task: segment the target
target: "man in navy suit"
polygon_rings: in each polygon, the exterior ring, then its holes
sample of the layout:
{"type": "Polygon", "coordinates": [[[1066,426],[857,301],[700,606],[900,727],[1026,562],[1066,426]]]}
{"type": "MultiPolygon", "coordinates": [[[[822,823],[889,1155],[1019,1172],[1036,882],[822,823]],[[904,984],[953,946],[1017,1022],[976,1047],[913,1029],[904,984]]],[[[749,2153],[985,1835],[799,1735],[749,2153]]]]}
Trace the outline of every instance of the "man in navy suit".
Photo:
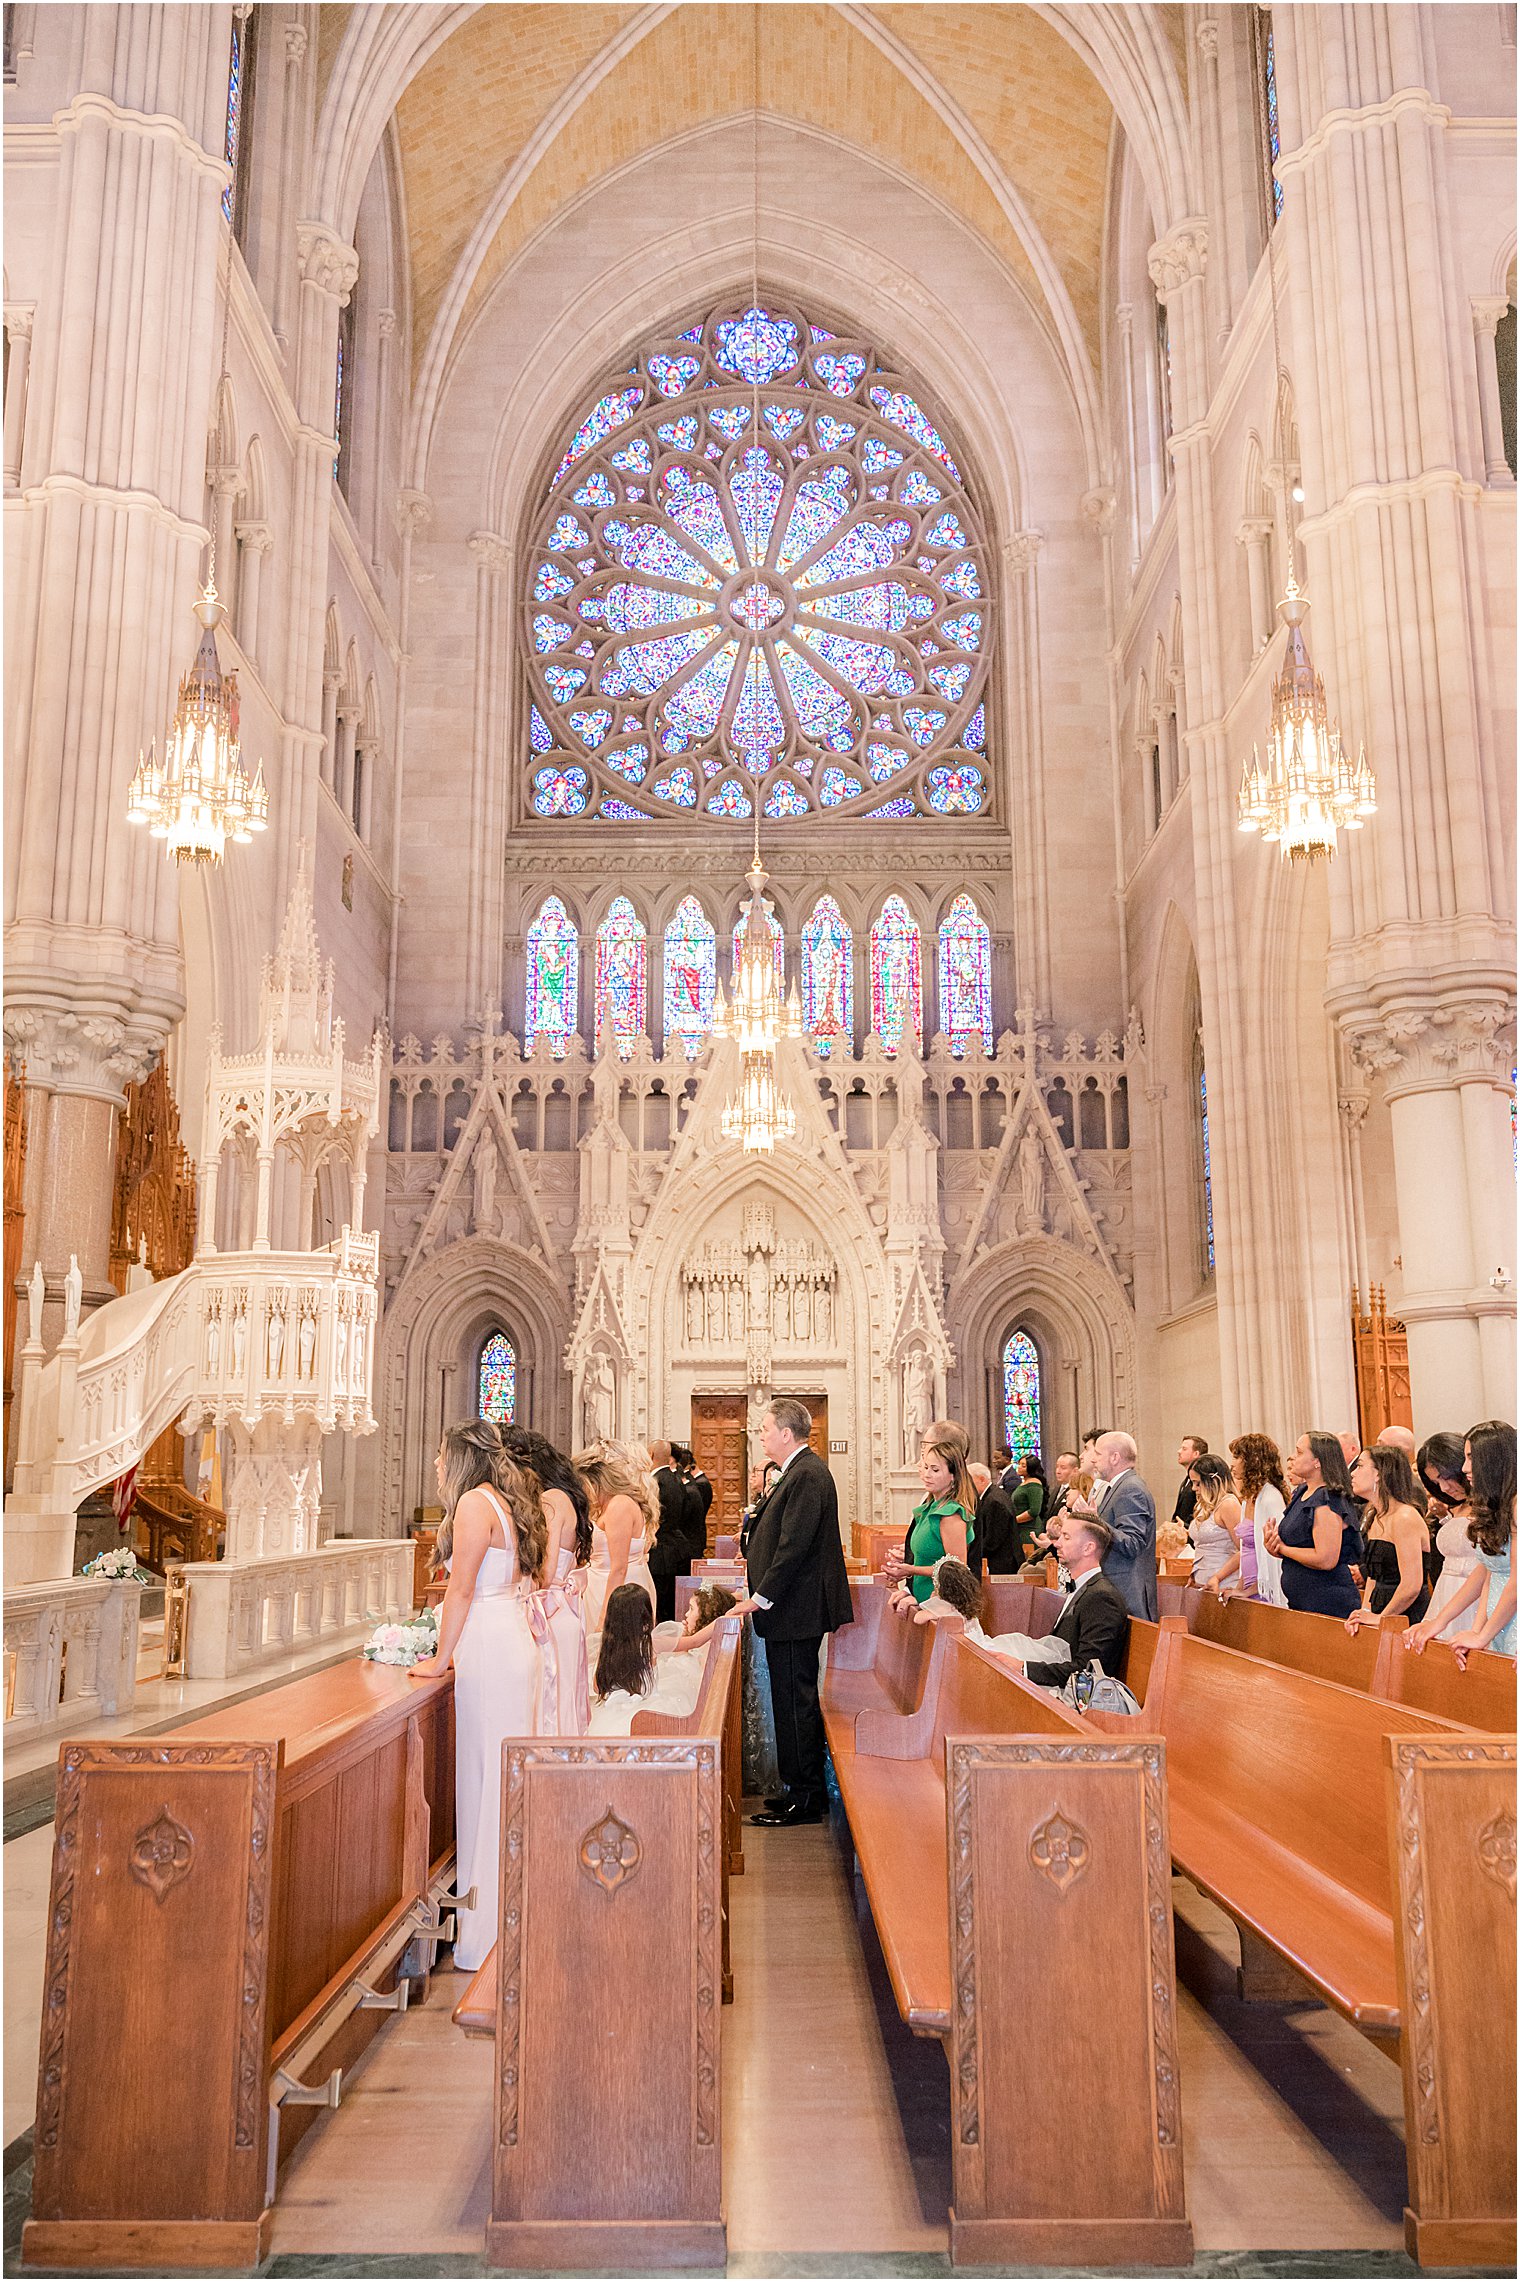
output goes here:
{"type": "Polygon", "coordinates": [[[1116,1430],[1099,1436],[1092,1461],[1098,1478],[1091,1504],[1069,1498],[1065,1511],[1070,1514],[1099,1513],[1112,1536],[1112,1544],[1102,1559],[1103,1571],[1121,1595],[1130,1614],[1154,1622],[1158,1613],[1156,1553],[1156,1514],[1152,1495],[1135,1470],[1137,1447],[1130,1435],[1116,1430]]]}

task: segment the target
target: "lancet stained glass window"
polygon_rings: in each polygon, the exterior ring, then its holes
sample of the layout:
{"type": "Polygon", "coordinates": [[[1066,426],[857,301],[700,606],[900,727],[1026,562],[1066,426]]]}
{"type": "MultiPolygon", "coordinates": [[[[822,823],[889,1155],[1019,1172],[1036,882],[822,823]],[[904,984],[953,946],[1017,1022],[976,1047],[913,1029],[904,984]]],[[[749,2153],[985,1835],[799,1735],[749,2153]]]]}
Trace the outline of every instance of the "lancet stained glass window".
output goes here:
{"type": "Polygon", "coordinates": [[[901,896],[889,895],[870,933],[871,1025],[888,1053],[897,1051],[906,1028],[916,1046],[922,1035],[921,942],[919,929],[901,896]]]}
{"type": "Polygon", "coordinates": [[[801,934],[802,1019],[820,1054],[827,1055],[838,1040],[847,1052],[853,1047],[853,935],[832,895],[821,896],[801,934]]]}
{"type": "Polygon", "coordinates": [[[224,189],[221,202],[224,218],[233,223],[240,185],[240,155],[249,76],[251,17],[244,21],[234,13],[230,45],[224,154],[230,177],[224,189]]]}
{"type": "Polygon", "coordinates": [[[1211,1173],[1208,1098],[1206,1072],[1200,1059],[1198,1066],[1198,1091],[1201,1151],[1201,1188],[1203,1223],[1202,1232],[1207,1271],[1212,1274],[1215,1268],[1215,1236],[1211,1173]]]}
{"type": "Polygon", "coordinates": [[[667,1044],[679,1039],[689,1056],[694,1058],[711,1028],[716,977],[716,933],[696,895],[687,895],[678,906],[664,933],[664,1031],[667,1044]]]}
{"type": "Polygon", "coordinates": [[[611,1024],[620,1057],[628,1058],[637,1037],[644,1030],[646,1016],[647,934],[629,898],[616,897],[596,934],[595,1004],[594,1011],[595,1035],[599,1051],[604,1027],[611,1024]]]}
{"type": "Polygon", "coordinates": [[[576,1030],[579,959],[578,933],[560,897],[548,895],[525,937],[526,969],[525,1041],[530,1051],[539,1034],[549,1038],[555,1056],[563,1055],[569,1038],[576,1030]]]}
{"type": "Polygon", "coordinates": [[[1006,1341],[1002,1354],[1005,1440],[1015,1459],[1041,1455],[1041,1407],[1039,1358],[1033,1341],[1025,1330],[1015,1330],[1006,1341]]]}
{"type": "Polygon", "coordinates": [[[865,341],[838,337],[793,308],[727,307],[650,344],[584,409],[546,486],[526,571],[525,618],[533,714],[549,731],[528,758],[528,809],[535,815],[653,817],[677,808],[720,824],[762,813],[776,820],[980,813],[991,796],[983,749],[990,585],[981,519],[956,452],[918,391],[865,341]]]}
{"type": "Polygon", "coordinates": [[[939,1024],[957,1054],[961,1054],[971,1033],[979,1032],[988,1051],[993,1047],[991,1006],[990,935],[972,896],[963,893],[955,897],[938,932],[939,1024]]]}
{"type": "Polygon", "coordinates": [[[517,1391],[517,1358],[512,1344],[503,1331],[495,1331],[486,1341],[481,1352],[478,1377],[478,1417],[505,1425],[515,1422],[517,1391]]]}

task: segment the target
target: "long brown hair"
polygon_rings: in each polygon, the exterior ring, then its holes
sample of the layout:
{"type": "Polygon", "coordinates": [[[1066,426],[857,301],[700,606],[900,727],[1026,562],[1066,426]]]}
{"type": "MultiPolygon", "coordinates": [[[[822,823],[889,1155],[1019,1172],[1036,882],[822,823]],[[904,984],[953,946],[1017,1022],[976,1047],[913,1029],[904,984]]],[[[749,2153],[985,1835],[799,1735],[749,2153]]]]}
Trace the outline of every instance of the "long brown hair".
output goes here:
{"type": "Polygon", "coordinates": [[[951,1495],[964,1511],[969,1526],[974,1520],[977,1501],[975,1487],[970,1478],[967,1461],[969,1443],[964,1429],[952,1421],[934,1421],[926,1431],[921,1442],[921,1454],[933,1454],[945,1464],[951,1476],[951,1495]]]}
{"type": "Polygon", "coordinates": [[[608,1597],[603,1614],[603,1626],[595,1676],[595,1693],[602,1699],[619,1689],[640,1697],[647,1692],[653,1677],[654,1663],[652,1640],[653,1610],[647,1593],[641,1585],[625,1584],[614,1589],[608,1597]]]}
{"type": "Polygon", "coordinates": [[[659,1523],[659,1504],[650,1455],[645,1446],[605,1439],[576,1454],[572,1462],[587,1489],[598,1516],[615,1495],[626,1495],[639,1507],[651,1539],[659,1523]]]}
{"type": "Polygon", "coordinates": [[[1509,1546],[1513,1533],[1517,1479],[1517,1429],[1505,1422],[1491,1419],[1471,1428],[1466,1438],[1470,1453],[1469,1476],[1471,1482],[1470,1517],[1467,1534],[1475,1549],[1496,1556],[1509,1546]]]}
{"type": "Polygon", "coordinates": [[[1283,1470],[1281,1454],[1274,1440],[1262,1433],[1248,1432],[1232,1440],[1228,1446],[1231,1456],[1239,1461],[1242,1477],[1242,1501],[1253,1501],[1264,1487],[1273,1486],[1287,1504],[1289,1493],[1283,1470]]]}
{"type": "Polygon", "coordinates": [[[442,1490],[446,1515],[439,1531],[436,1548],[438,1560],[447,1560],[452,1552],[454,1514],[461,1499],[475,1488],[490,1488],[505,1506],[512,1522],[519,1572],[535,1584],[541,1582],[547,1551],[547,1526],[534,1477],[523,1472],[504,1452],[498,1427],[492,1421],[477,1420],[445,1428],[442,1440],[442,1490]]]}
{"type": "Polygon", "coordinates": [[[1395,1445],[1372,1444],[1362,1451],[1377,1478],[1377,1489],[1370,1503],[1374,1514],[1380,1521],[1394,1505],[1404,1504],[1423,1514],[1419,1491],[1407,1455],[1395,1445]]]}

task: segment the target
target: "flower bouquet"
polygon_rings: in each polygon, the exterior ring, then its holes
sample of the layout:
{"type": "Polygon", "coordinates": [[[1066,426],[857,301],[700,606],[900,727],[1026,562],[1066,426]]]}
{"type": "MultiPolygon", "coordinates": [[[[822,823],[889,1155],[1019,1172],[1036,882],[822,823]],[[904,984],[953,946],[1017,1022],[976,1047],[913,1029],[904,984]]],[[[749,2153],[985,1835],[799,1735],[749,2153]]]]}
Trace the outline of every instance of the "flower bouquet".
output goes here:
{"type": "Polygon", "coordinates": [[[85,1564],[81,1574],[87,1577],[97,1577],[113,1580],[128,1580],[146,1586],[157,1581],[137,1563],[134,1553],[129,1546],[121,1545],[100,1554],[85,1564]]]}
{"type": "Polygon", "coordinates": [[[436,1610],[427,1607],[406,1623],[388,1623],[378,1626],[362,1650],[365,1660],[406,1668],[436,1652],[438,1641],[438,1620],[436,1610]]]}

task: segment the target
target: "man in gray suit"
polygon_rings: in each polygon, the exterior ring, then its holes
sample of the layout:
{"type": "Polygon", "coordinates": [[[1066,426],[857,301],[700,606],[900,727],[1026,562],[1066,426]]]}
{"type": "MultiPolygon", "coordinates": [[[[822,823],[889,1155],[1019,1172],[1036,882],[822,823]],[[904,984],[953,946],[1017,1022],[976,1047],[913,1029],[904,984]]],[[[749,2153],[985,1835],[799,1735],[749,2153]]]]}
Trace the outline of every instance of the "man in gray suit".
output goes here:
{"type": "Polygon", "coordinates": [[[1093,1460],[1097,1480],[1092,1505],[1070,1498],[1065,1509],[1068,1513],[1098,1512],[1114,1539],[1102,1562],[1103,1571],[1117,1589],[1131,1615],[1154,1622],[1157,1618],[1156,1517],[1153,1497],[1134,1469],[1138,1450],[1132,1438],[1121,1431],[1108,1431],[1098,1438],[1093,1460]]]}

